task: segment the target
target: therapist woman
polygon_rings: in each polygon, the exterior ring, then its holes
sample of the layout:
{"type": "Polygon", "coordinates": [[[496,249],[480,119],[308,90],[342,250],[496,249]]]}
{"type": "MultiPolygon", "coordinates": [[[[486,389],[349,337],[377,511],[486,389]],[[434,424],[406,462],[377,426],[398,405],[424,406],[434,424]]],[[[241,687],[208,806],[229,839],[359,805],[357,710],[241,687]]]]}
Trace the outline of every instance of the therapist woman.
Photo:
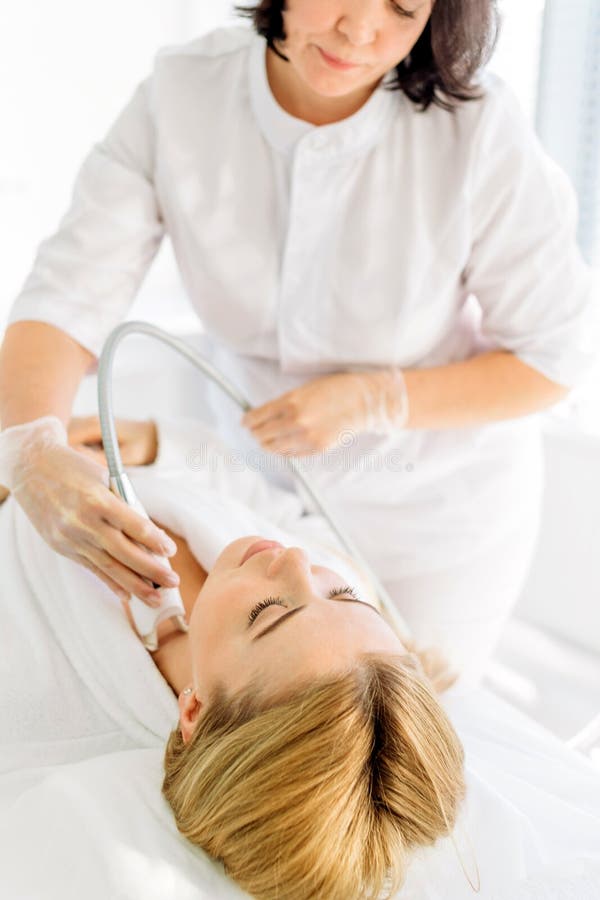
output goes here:
{"type": "Polygon", "coordinates": [[[12,308],[0,358],[1,482],[8,486],[50,545],[86,566],[114,588],[150,598],[146,577],[168,585],[164,572],[134,540],[159,553],[166,537],[108,492],[106,469],[69,445],[65,429],[79,382],[94,367],[106,336],[125,316],[165,234],[169,234],[184,285],[210,340],[213,361],[244,390],[254,408],[243,417],[219,393],[212,396],[219,433],[278,483],[294,484],[279,453],[302,457],[308,475],[390,592],[419,642],[438,644],[466,676],[476,682],[524,583],[539,524],[542,462],[538,412],[561,400],[591,367],[600,336],[592,278],[575,244],[576,203],[566,176],[545,154],[506,83],[483,68],[494,44],[497,22],[493,0],[267,0],[238,12],[252,21],[215,30],[183,45],[164,48],[104,139],[93,147],[78,173],[71,204],[55,233],[40,245],[35,264],[12,308]]]}

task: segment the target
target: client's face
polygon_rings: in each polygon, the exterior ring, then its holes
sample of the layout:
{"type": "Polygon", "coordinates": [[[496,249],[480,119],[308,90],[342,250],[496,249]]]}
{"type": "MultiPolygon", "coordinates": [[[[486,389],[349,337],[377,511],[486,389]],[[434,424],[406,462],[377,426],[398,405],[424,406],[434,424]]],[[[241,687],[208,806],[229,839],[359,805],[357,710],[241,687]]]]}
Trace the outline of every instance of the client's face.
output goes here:
{"type": "Polygon", "coordinates": [[[274,546],[243,558],[253,545],[266,539],[253,535],[238,539],[226,547],[211,570],[197,598],[190,620],[189,640],[194,692],[182,705],[182,734],[187,741],[206,698],[219,682],[229,693],[241,688],[255,678],[267,696],[275,696],[314,676],[338,673],[350,667],[359,654],[366,651],[398,653],[406,649],[377,610],[349,591],[353,586],[329,568],[312,564],[306,551],[299,547],[274,546]]]}

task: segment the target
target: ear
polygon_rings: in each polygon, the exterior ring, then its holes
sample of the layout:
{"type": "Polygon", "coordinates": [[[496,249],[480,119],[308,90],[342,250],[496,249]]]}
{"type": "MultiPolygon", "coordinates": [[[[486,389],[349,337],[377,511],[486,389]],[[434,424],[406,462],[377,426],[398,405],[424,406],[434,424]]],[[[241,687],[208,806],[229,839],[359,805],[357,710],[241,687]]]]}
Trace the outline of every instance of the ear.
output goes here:
{"type": "Polygon", "coordinates": [[[180,712],[180,726],[183,740],[186,745],[189,742],[195,729],[203,704],[197,697],[193,689],[192,692],[186,694],[182,691],[179,695],[178,700],[178,704],[180,712]]]}

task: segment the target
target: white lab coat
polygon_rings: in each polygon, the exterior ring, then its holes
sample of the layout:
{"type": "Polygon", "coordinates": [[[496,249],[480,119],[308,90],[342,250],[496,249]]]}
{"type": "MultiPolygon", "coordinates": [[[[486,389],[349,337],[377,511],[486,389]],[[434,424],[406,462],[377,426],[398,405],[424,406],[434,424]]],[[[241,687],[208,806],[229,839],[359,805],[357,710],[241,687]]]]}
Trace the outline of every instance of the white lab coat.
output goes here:
{"type": "MultiPolygon", "coordinates": [[[[53,323],[98,355],[108,332],[124,318],[166,232],[170,237],[186,291],[214,345],[214,360],[256,406],[314,377],[335,371],[383,366],[429,367],[467,358],[485,348],[504,347],[557,383],[575,386],[592,365],[599,344],[598,297],[575,243],[576,202],[566,176],[544,153],[506,84],[491,72],[482,74],[482,100],[462,104],[454,115],[435,106],[422,114],[400,91],[386,91],[387,75],[360,110],[342,121],[318,127],[290,116],[275,101],[266,78],[265,40],[243,25],[219,28],[188,43],[160,50],[153,66],[103,140],[92,149],[78,173],[71,205],[55,234],[41,244],[33,268],[12,309],[9,320],[36,319],[53,323]]],[[[384,583],[469,565],[527,525],[532,535],[540,499],[541,458],[538,415],[478,427],[400,431],[390,437],[345,433],[338,449],[304,458],[305,469],[384,583]]],[[[219,433],[233,446],[260,456],[260,447],[238,423],[242,413],[212,387],[219,433]]],[[[288,486],[292,479],[269,453],[264,475],[288,486]]]]}

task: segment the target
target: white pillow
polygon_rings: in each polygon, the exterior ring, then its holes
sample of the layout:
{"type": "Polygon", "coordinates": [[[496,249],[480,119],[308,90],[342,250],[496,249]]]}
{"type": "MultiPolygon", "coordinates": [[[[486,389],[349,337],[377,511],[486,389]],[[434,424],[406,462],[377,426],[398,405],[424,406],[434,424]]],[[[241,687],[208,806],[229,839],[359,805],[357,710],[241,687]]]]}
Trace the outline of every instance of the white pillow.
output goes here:
{"type": "MultiPolygon", "coordinates": [[[[161,795],[163,749],[137,749],[102,755],[83,762],[54,767],[40,783],[27,789],[3,810],[0,822],[0,896],[12,900],[213,900],[248,897],[224,874],[222,867],[179,835],[169,806],[161,795]]],[[[485,689],[464,692],[451,690],[441,698],[466,748],[467,799],[454,835],[470,880],[477,886],[477,873],[469,841],[476,855],[481,887],[477,897],[487,900],[596,900],[600,895],[600,774],[586,758],[564,746],[554,735],[485,689]]],[[[461,868],[449,837],[416,852],[399,899],[411,900],[471,900],[475,895],[461,868]]]]}

